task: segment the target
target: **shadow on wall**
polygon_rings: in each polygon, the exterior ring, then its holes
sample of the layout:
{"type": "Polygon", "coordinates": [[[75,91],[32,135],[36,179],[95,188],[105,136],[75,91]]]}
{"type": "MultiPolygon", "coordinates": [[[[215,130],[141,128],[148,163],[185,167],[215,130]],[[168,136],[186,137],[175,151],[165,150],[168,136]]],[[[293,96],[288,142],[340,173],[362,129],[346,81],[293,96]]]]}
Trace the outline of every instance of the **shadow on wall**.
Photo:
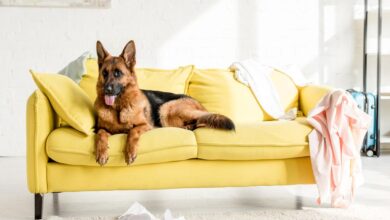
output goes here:
{"type": "Polygon", "coordinates": [[[238,18],[237,27],[238,40],[237,44],[238,52],[237,57],[243,59],[247,58],[256,57],[259,49],[259,45],[258,26],[258,22],[259,18],[258,14],[260,13],[259,8],[260,3],[256,1],[243,0],[237,3],[238,18]]]}
{"type": "Polygon", "coordinates": [[[308,79],[317,83],[331,85],[337,87],[351,88],[356,83],[356,75],[360,74],[355,56],[356,50],[354,11],[355,0],[338,1],[326,0],[296,2],[274,1],[255,1],[245,0],[238,3],[237,55],[237,59],[256,58],[261,60],[265,63],[295,64],[300,66],[308,79]]]}
{"type": "Polygon", "coordinates": [[[318,56],[313,58],[310,62],[303,67],[304,73],[317,74],[316,78],[318,83],[331,85],[335,87],[345,88],[352,88],[360,81],[356,78],[361,75],[361,71],[356,64],[362,61],[361,60],[362,56],[356,56],[357,51],[356,42],[356,35],[361,33],[356,33],[354,15],[354,11],[355,1],[351,0],[343,1],[319,0],[318,5],[318,56]]]}
{"type": "MultiPolygon", "coordinates": [[[[124,44],[128,41],[130,37],[136,41],[139,56],[146,57],[140,60],[147,60],[146,66],[158,66],[162,63],[160,55],[158,51],[165,43],[171,39],[195,19],[207,11],[221,0],[214,0],[184,1],[180,0],[162,1],[136,1],[120,0],[112,9],[108,11],[110,20],[112,20],[112,25],[106,25],[111,27],[112,31],[106,32],[100,29],[97,33],[97,38],[107,42],[107,46],[115,49],[115,51],[121,51],[124,44]],[[113,37],[115,37],[116,41],[112,41],[113,37]]],[[[107,18],[101,15],[100,21],[104,23],[107,18]]]]}
{"type": "Polygon", "coordinates": [[[253,1],[245,0],[238,3],[238,39],[237,46],[238,50],[237,57],[241,59],[254,57],[269,63],[296,64],[300,65],[307,78],[317,83],[331,85],[337,87],[350,88],[357,84],[361,75],[361,70],[357,64],[361,62],[361,56],[354,55],[359,52],[356,43],[360,39],[355,36],[361,34],[356,28],[356,19],[354,18],[355,0],[338,1],[326,0],[295,2],[289,3],[277,1],[253,1]]]}

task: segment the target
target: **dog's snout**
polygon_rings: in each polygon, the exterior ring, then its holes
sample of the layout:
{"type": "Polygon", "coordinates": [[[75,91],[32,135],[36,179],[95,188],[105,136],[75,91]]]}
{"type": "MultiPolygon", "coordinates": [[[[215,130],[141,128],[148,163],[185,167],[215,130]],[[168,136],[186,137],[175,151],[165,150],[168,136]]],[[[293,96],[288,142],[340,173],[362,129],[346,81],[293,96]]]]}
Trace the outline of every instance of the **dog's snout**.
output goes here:
{"type": "Polygon", "coordinates": [[[111,96],[115,95],[115,96],[120,94],[122,92],[123,88],[124,87],[120,84],[112,83],[107,83],[104,87],[104,91],[105,95],[109,95],[111,96]]]}
{"type": "Polygon", "coordinates": [[[112,84],[109,84],[105,86],[105,93],[107,94],[111,94],[113,92],[113,88],[114,89],[112,84]]]}

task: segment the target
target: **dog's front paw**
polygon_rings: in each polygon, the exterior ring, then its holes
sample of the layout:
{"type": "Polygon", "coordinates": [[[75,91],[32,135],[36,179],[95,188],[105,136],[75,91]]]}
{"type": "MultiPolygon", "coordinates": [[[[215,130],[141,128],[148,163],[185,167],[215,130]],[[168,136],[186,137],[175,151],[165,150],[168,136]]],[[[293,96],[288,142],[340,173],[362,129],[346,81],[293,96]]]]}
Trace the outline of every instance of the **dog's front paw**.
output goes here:
{"type": "Polygon", "coordinates": [[[99,165],[103,166],[104,165],[108,162],[109,158],[108,147],[105,148],[97,149],[96,154],[96,161],[99,165]]]}
{"type": "Polygon", "coordinates": [[[135,150],[130,149],[129,151],[125,153],[125,161],[127,164],[128,165],[132,164],[135,160],[137,156],[137,154],[135,150]]]}

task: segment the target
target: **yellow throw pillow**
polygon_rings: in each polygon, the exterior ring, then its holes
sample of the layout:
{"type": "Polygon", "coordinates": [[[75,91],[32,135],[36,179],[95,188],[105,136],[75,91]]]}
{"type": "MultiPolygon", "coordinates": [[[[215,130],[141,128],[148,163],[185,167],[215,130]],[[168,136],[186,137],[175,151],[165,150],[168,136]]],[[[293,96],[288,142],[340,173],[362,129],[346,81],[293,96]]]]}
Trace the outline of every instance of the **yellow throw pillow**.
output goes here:
{"type": "Polygon", "coordinates": [[[93,104],[84,91],[73,81],[68,77],[58,74],[41,74],[30,71],[36,84],[39,88],[48,98],[58,116],[74,128],[85,134],[92,134],[95,124],[95,117],[93,104]]]}
{"type": "MultiPolygon", "coordinates": [[[[136,68],[136,73],[139,86],[142,89],[151,90],[155,90],[180,94],[183,94],[187,92],[188,82],[194,68],[191,64],[187,66],[177,68],[179,69],[165,70],[161,69],[141,68],[136,68]]],[[[98,67],[96,59],[90,59],[92,58],[86,60],[86,74],[84,74],[80,82],[80,86],[88,95],[93,102],[95,101],[96,97],[96,86],[98,75],[98,67]]]]}

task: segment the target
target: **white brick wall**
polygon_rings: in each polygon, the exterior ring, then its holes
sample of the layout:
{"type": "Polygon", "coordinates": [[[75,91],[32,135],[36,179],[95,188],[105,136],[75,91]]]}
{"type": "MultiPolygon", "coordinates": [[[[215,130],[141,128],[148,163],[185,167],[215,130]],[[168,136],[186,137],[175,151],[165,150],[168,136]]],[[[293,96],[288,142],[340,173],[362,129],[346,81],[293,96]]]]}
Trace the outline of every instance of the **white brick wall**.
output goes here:
{"type": "Polygon", "coordinates": [[[307,77],[318,82],[335,86],[350,87],[356,82],[353,76],[358,74],[355,63],[361,61],[353,59],[355,48],[355,24],[353,17],[353,6],[356,2],[351,0],[335,1],[309,0],[181,0],[113,0],[112,9],[36,8],[22,8],[0,7],[0,65],[1,69],[0,92],[0,155],[23,155],[25,151],[25,107],[27,98],[36,88],[28,72],[30,68],[38,71],[55,72],[85,51],[94,49],[96,40],[101,40],[109,51],[118,54],[129,38],[136,41],[139,66],[172,68],[179,65],[194,64],[200,67],[227,67],[234,61],[252,57],[262,58],[265,62],[294,63],[301,66],[307,77]]]}

